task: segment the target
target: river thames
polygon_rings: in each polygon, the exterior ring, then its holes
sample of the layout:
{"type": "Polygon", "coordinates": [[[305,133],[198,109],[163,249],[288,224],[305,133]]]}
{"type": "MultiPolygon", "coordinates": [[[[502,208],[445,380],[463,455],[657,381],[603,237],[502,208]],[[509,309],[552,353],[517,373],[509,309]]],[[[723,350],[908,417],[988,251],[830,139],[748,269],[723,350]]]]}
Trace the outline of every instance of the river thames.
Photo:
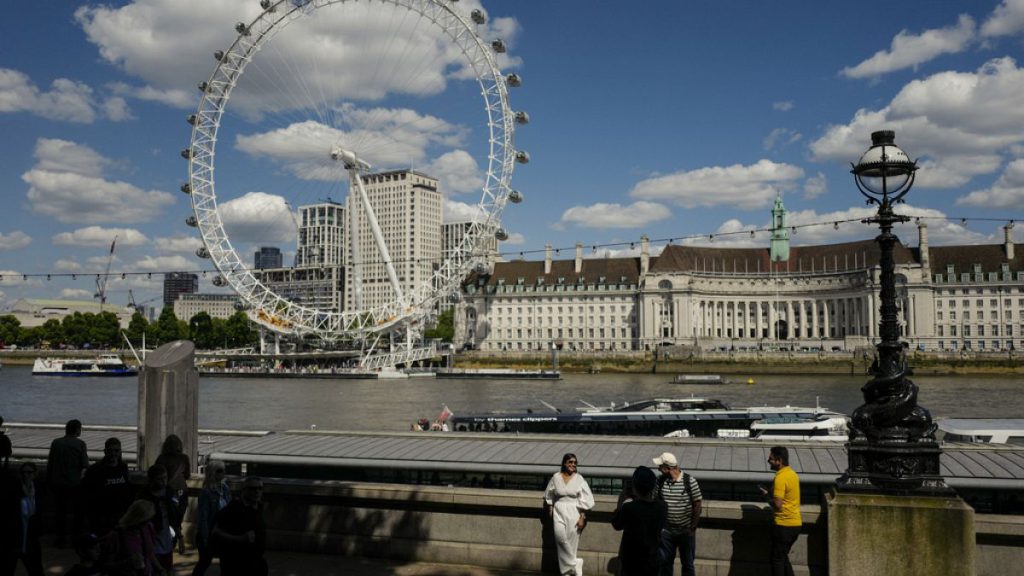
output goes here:
{"type": "MultiPolygon", "coordinates": [[[[737,383],[721,385],[680,385],[671,383],[672,374],[565,374],[561,381],[469,380],[438,380],[427,378],[400,380],[308,380],[261,378],[248,379],[204,377],[200,380],[200,426],[204,428],[255,430],[318,429],[404,431],[418,418],[435,418],[446,403],[455,414],[524,410],[545,411],[544,401],[567,411],[588,402],[598,406],[653,397],[696,397],[717,398],[735,407],[763,405],[815,406],[816,398],[820,405],[847,414],[862,403],[860,388],[866,381],[866,376],[794,375],[729,375],[737,383]],[[749,376],[756,384],[744,384],[749,376]]],[[[27,365],[0,368],[0,413],[7,422],[61,423],[76,417],[88,425],[135,425],[137,416],[137,378],[69,378],[33,376],[27,365]]],[[[912,379],[921,387],[919,402],[938,418],[961,417],[1024,417],[1024,375],[973,376],[916,376],[912,379]]]]}

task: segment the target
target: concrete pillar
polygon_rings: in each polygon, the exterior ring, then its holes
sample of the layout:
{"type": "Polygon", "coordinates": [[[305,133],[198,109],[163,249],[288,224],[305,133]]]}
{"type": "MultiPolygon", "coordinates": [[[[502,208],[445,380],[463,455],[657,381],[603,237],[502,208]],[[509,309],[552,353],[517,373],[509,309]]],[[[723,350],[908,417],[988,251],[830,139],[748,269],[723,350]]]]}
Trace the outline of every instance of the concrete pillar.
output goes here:
{"type": "Polygon", "coordinates": [[[794,328],[795,324],[794,319],[795,315],[794,313],[793,302],[790,300],[786,300],[786,338],[792,339],[795,335],[794,328]]]}
{"type": "Polygon", "coordinates": [[[811,322],[812,332],[811,336],[815,338],[819,338],[818,323],[818,305],[816,300],[810,300],[811,322]]]}
{"type": "Polygon", "coordinates": [[[198,454],[198,416],[199,384],[198,371],[194,365],[195,348],[193,342],[180,340],[161,346],[148,355],[139,376],[138,397],[138,448],[137,465],[140,470],[145,470],[155,462],[160,453],[161,445],[168,435],[175,434],[182,440],[185,453],[189,458],[193,471],[196,470],[198,454]]]}
{"type": "Polygon", "coordinates": [[[830,314],[831,310],[831,300],[826,299],[822,302],[824,306],[823,313],[823,320],[824,338],[830,338],[831,336],[830,330],[831,324],[830,314]]]}
{"type": "Polygon", "coordinates": [[[875,338],[878,328],[876,324],[875,317],[876,309],[874,295],[870,293],[867,297],[868,325],[868,333],[870,338],[875,338]]]}

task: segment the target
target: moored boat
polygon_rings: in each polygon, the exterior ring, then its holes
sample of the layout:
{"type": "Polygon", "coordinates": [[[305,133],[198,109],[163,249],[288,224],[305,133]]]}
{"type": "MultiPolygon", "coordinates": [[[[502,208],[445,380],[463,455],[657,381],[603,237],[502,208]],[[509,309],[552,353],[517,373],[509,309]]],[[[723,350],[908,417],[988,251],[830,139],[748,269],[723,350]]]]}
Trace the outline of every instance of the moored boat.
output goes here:
{"type": "Polygon", "coordinates": [[[951,418],[938,420],[937,423],[940,439],[945,442],[988,443],[995,444],[1024,444],[1024,418],[951,418]]]}
{"type": "Polygon", "coordinates": [[[849,419],[842,415],[831,413],[822,413],[811,419],[769,417],[751,424],[751,436],[755,439],[774,442],[801,441],[820,441],[843,442],[848,441],[849,427],[849,419]]]}
{"type": "Polygon", "coordinates": [[[132,376],[138,374],[138,368],[126,365],[119,356],[112,354],[105,354],[92,358],[37,358],[33,365],[32,374],[44,376],[103,376],[107,377],[132,376]]]}
{"type": "Polygon", "coordinates": [[[438,370],[435,378],[464,379],[540,379],[557,380],[561,378],[560,371],[554,370],[524,370],[494,368],[490,369],[454,369],[438,370]]]}
{"type": "Polygon", "coordinates": [[[589,407],[570,412],[555,409],[549,412],[495,413],[476,415],[454,415],[448,422],[453,431],[530,433],[630,435],[715,438],[750,437],[754,422],[785,419],[795,422],[813,421],[822,416],[844,418],[841,414],[818,407],[796,407],[792,406],[733,408],[719,400],[699,398],[658,398],[604,408],[589,407]]]}
{"type": "Polygon", "coordinates": [[[725,384],[729,382],[720,375],[716,374],[676,374],[672,382],[678,384],[725,384]]]}

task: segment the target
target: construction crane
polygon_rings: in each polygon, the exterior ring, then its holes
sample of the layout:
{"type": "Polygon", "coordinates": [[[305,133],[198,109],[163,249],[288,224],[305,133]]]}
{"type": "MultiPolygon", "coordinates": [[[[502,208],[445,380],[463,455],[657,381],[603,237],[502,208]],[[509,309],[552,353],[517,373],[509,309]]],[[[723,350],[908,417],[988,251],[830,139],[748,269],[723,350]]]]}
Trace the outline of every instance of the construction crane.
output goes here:
{"type": "Polygon", "coordinates": [[[128,292],[129,296],[129,306],[133,308],[137,312],[144,314],[145,312],[145,305],[159,299],[163,297],[159,295],[140,302],[136,302],[132,289],[129,288],[128,292]]]}
{"type": "Polygon", "coordinates": [[[106,301],[106,289],[111,267],[118,235],[115,235],[110,248],[105,270],[103,274],[96,277],[96,292],[93,297],[100,299],[100,312],[102,312],[106,301]]]}

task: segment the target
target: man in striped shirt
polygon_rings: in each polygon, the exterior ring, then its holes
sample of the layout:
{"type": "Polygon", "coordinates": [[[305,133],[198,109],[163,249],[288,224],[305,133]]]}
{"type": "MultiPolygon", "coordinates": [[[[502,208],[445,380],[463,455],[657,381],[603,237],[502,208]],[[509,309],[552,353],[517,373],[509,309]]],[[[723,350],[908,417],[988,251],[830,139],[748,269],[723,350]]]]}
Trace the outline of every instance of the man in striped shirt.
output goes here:
{"type": "Polygon", "coordinates": [[[657,496],[666,502],[668,510],[666,526],[662,532],[660,576],[672,576],[677,548],[679,552],[683,576],[695,576],[695,552],[696,530],[701,511],[702,497],[698,483],[693,477],[681,471],[674,454],[666,452],[652,460],[662,474],[658,481],[657,496]]]}

